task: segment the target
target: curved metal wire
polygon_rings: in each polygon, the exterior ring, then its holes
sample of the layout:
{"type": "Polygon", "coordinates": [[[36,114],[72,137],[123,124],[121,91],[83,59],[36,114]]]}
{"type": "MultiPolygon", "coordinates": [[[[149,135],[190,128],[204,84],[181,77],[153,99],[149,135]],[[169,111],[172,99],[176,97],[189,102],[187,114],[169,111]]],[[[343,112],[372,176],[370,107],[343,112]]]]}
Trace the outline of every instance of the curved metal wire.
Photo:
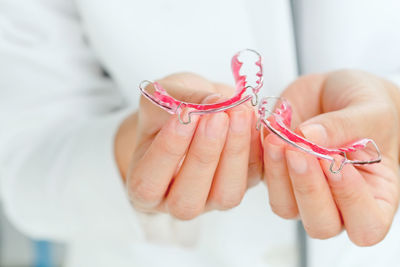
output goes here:
{"type": "MultiPolygon", "coordinates": [[[[337,169],[333,168],[336,166],[336,159],[332,156],[316,152],[314,150],[306,148],[289,139],[285,136],[279,131],[275,129],[267,119],[268,116],[265,116],[265,111],[268,111],[271,115],[271,111],[267,109],[263,109],[264,113],[264,118],[262,115],[263,112],[261,112],[258,123],[258,129],[263,125],[282,140],[292,146],[316,157],[328,160],[331,162],[329,170],[333,173],[336,174],[340,172],[346,164],[359,165],[364,165],[368,164],[379,163],[382,158],[381,153],[376,143],[371,139],[368,140],[368,143],[371,143],[375,149],[376,157],[369,160],[349,160],[346,152],[342,151],[338,154],[343,157],[337,169]]],[[[260,103],[259,111],[263,103],[263,99],[260,103]]],[[[272,97],[270,98],[282,99],[278,97],[272,97]]]]}
{"type": "MultiPolygon", "coordinates": [[[[254,87],[249,85],[246,86],[246,93],[250,88],[252,93],[248,93],[245,97],[235,102],[228,105],[206,110],[198,110],[189,107],[189,111],[187,113],[187,120],[184,119],[184,108],[193,103],[183,102],[179,102],[179,105],[175,109],[169,106],[158,102],[146,91],[145,86],[149,84],[154,84],[154,81],[146,80],[142,81],[139,85],[139,89],[144,96],[152,102],[158,105],[169,112],[177,114],[180,123],[185,125],[191,123],[192,120],[191,115],[197,115],[213,113],[224,111],[235,107],[245,102],[250,100],[252,105],[254,106],[258,105],[258,112],[259,116],[256,126],[258,131],[263,129],[262,126],[263,125],[282,140],[290,145],[307,153],[322,159],[329,160],[331,163],[329,168],[330,172],[335,174],[340,172],[346,164],[360,165],[376,163],[380,162],[382,158],[381,153],[376,143],[371,138],[363,145],[367,146],[368,142],[372,144],[376,153],[376,157],[369,160],[349,160],[346,151],[337,151],[333,152],[341,156],[340,164],[336,164],[337,162],[334,157],[329,154],[324,154],[316,152],[309,148],[304,147],[291,140],[272,126],[268,118],[274,112],[266,107],[268,100],[273,99],[279,101],[284,101],[284,99],[280,97],[264,97],[260,102],[258,92],[263,85],[263,77],[261,74],[257,82],[257,86],[254,87]],[[339,166],[336,169],[335,166],[339,166]]],[[[239,54],[248,51],[256,54],[260,60],[260,66],[262,72],[262,56],[256,51],[252,49],[245,49],[237,53],[239,54]]],[[[214,103],[208,105],[214,105],[214,103]]],[[[204,104],[206,107],[208,104],[204,104]]]]}

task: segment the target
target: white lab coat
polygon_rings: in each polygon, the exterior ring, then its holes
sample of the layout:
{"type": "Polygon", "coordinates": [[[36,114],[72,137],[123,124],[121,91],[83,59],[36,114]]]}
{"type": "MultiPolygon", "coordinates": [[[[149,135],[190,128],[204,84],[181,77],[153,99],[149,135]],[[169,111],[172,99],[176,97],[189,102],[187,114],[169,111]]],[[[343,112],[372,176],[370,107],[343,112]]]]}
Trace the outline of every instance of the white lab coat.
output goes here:
{"type": "MultiPolygon", "coordinates": [[[[110,1],[88,0],[0,0],[0,154],[1,196],[7,215],[20,230],[33,237],[63,241],[69,243],[66,263],[67,267],[138,266],[295,266],[298,259],[294,221],[281,220],[270,211],[265,188],[262,184],[249,191],[240,207],[226,212],[211,212],[189,222],[180,222],[166,215],[146,215],[133,210],[128,202],[114,158],[113,145],[115,132],[123,119],[137,108],[139,95],[137,85],[143,79],[155,79],[178,71],[193,71],[213,80],[231,83],[229,60],[236,51],[248,47],[258,49],[265,57],[266,80],[262,95],[278,95],[297,75],[296,53],[289,0],[210,0],[194,1],[172,0],[116,0],[110,1]],[[112,78],[103,75],[102,66],[112,78]]],[[[295,12],[300,63],[303,73],[327,71],[339,68],[357,68],[383,75],[400,83],[400,2],[395,0],[339,0],[333,1],[301,0],[295,12]]],[[[370,248],[359,248],[351,244],[345,234],[327,241],[309,240],[309,266],[399,266],[400,224],[396,219],[389,235],[380,245],[370,248]]]]}

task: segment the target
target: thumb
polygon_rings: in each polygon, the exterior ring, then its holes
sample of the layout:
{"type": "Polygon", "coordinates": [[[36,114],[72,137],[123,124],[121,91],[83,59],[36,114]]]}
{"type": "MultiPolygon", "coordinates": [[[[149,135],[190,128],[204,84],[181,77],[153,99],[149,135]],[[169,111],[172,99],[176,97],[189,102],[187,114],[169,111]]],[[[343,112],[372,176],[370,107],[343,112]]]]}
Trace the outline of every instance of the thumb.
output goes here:
{"type": "MultiPolygon", "coordinates": [[[[360,106],[352,106],[339,110],[321,114],[306,121],[299,125],[300,132],[309,140],[319,145],[327,147],[335,147],[342,146],[362,138],[369,137],[373,133],[374,123],[371,123],[371,117],[367,114],[371,113],[370,110],[360,106]]],[[[372,113],[371,116],[375,116],[372,113]]]]}

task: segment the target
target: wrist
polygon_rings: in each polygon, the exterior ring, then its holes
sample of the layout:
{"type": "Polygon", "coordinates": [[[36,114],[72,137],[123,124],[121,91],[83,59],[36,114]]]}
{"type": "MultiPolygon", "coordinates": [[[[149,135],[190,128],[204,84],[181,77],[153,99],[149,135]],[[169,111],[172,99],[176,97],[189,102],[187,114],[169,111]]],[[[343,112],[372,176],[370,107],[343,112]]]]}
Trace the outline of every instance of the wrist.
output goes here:
{"type": "Polygon", "coordinates": [[[126,176],[131,160],[135,148],[136,140],[136,133],[138,120],[138,116],[137,111],[125,119],[122,123],[117,131],[114,143],[114,150],[116,162],[120,172],[122,179],[125,181],[126,176]]]}

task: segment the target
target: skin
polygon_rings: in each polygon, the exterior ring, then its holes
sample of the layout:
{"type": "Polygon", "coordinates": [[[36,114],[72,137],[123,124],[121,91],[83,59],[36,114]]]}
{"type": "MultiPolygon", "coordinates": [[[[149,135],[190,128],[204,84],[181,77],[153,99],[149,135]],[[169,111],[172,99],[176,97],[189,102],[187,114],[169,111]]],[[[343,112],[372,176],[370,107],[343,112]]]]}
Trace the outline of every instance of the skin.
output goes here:
{"type": "MultiPolygon", "coordinates": [[[[117,134],[115,144],[115,150],[117,162],[127,187],[131,201],[135,208],[147,212],[166,212],[182,220],[192,219],[204,212],[215,209],[222,210],[233,208],[240,203],[247,188],[257,183],[262,175],[262,152],[261,141],[258,133],[255,129],[255,113],[249,105],[242,105],[228,111],[201,116],[193,116],[190,125],[180,125],[176,115],[172,116],[149,101],[142,96],[139,111],[126,119],[121,126],[117,134]]],[[[188,73],[181,73],[172,75],[158,81],[173,96],[184,101],[199,103],[209,103],[221,100],[232,95],[234,90],[231,86],[211,82],[197,75],[188,73]]]]}
{"type": "Polygon", "coordinates": [[[307,138],[318,144],[328,147],[336,147],[366,137],[374,139],[380,147],[382,154],[382,163],[358,167],[346,165],[340,174],[329,173],[329,161],[321,160],[288,146],[275,136],[269,134],[264,141],[264,161],[265,167],[264,178],[268,187],[270,207],[278,215],[286,219],[295,218],[301,219],[308,234],[313,238],[325,239],[335,236],[345,229],[350,239],[359,246],[368,246],[376,244],[384,238],[388,231],[399,203],[399,124],[400,90],[387,81],[364,72],[346,70],[320,75],[313,75],[302,77],[289,86],[282,95],[292,103],[294,116],[294,127],[307,138]]]}
{"type": "MultiPolygon", "coordinates": [[[[223,113],[192,117],[193,121],[188,125],[180,125],[176,116],[172,116],[142,97],[138,111],[127,118],[119,128],[115,141],[115,156],[132,203],[136,209],[147,212],[166,212],[180,219],[192,219],[204,212],[215,209],[226,210],[238,205],[248,187],[257,183],[259,177],[263,176],[268,188],[270,206],[277,215],[287,219],[298,218],[302,220],[307,232],[311,237],[323,239],[333,237],[345,229],[353,243],[362,246],[372,245],[383,239],[389,229],[399,202],[399,175],[398,171],[399,145],[400,90],[387,81],[364,72],[346,70],[324,74],[304,76],[298,79],[284,91],[283,96],[289,100],[293,107],[293,127],[307,138],[323,146],[336,147],[364,137],[373,138],[381,149],[383,158],[382,163],[363,167],[345,166],[340,174],[334,175],[329,172],[329,162],[321,160],[290,147],[273,135],[266,135],[261,146],[259,133],[255,129],[256,117],[252,108],[246,104],[223,113]]],[[[210,103],[233,95],[233,87],[211,82],[194,74],[182,73],[169,76],[159,81],[173,96],[184,101],[210,103]]]]}

